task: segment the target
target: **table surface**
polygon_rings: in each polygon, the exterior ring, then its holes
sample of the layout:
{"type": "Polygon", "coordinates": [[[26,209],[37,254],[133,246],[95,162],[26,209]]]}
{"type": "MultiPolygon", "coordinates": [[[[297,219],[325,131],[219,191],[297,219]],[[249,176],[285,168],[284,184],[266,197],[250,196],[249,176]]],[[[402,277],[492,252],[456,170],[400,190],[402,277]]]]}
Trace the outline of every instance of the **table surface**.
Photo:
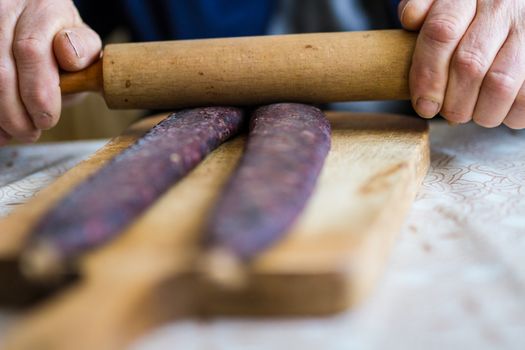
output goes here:
{"type": "MultiPolygon", "coordinates": [[[[431,122],[432,165],[395,246],[385,273],[372,296],[359,307],[346,313],[327,318],[279,320],[229,319],[177,322],[158,329],[133,345],[131,349],[172,349],[174,344],[181,349],[311,349],[484,349],[525,349],[525,131],[512,131],[503,127],[490,130],[471,125],[452,127],[442,122],[431,122]]],[[[106,141],[89,141],[0,148],[0,216],[5,215],[15,207],[23,203],[57,177],[102,146],[106,141]]],[[[0,337],[18,316],[0,311],[0,337]]]]}

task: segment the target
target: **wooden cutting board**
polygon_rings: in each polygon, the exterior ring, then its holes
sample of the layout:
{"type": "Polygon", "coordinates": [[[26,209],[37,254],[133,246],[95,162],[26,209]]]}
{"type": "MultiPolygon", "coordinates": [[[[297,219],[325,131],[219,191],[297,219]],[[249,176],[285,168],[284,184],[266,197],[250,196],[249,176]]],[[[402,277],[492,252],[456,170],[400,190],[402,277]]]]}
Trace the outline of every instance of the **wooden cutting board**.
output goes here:
{"type": "MultiPolygon", "coordinates": [[[[403,116],[341,113],[328,113],[333,129],[332,148],[312,199],[286,239],[256,260],[253,265],[247,290],[235,292],[221,289],[200,278],[192,269],[198,253],[198,241],[203,221],[218,192],[241,155],[244,139],[240,138],[230,141],[214,152],[186,178],[174,187],[117,239],[82,258],[80,279],[34,308],[13,329],[7,341],[7,349],[112,349],[119,348],[148,329],[168,320],[193,315],[323,315],[342,311],[356,303],[369,293],[384,267],[389,252],[429,165],[428,125],[422,120],[403,116]]],[[[162,117],[151,117],[136,124],[123,135],[115,139],[89,159],[71,170],[28,203],[0,222],[0,283],[9,286],[0,296],[8,297],[14,287],[23,289],[28,286],[13,274],[13,267],[30,227],[53,203],[158,122],[162,117]]],[[[112,200],[109,193],[99,200],[112,200]]]]}

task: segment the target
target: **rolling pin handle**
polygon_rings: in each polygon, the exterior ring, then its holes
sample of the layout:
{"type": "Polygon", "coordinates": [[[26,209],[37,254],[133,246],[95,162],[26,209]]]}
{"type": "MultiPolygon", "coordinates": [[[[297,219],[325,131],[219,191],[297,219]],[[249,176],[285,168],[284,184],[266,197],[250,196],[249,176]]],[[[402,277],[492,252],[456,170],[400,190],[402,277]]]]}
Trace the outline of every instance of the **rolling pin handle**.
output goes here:
{"type": "Polygon", "coordinates": [[[60,87],[63,95],[85,92],[101,92],[103,89],[103,80],[102,59],[99,60],[84,70],[77,72],[71,72],[61,73],[60,78],[60,87]]]}

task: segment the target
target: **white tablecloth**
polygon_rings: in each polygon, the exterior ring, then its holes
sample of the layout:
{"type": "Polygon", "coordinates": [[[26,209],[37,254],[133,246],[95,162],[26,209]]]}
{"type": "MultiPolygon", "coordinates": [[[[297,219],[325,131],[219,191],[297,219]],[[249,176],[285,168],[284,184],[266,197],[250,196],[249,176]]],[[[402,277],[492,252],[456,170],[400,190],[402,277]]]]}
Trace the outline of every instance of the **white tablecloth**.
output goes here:
{"type": "MultiPolygon", "coordinates": [[[[514,132],[504,128],[488,130],[472,125],[451,127],[441,122],[432,122],[431,127],[432,151],[432,165],[395,247],[384,276],[371,297],[361,306],[344,314],[326,318],[286,320],[222,319],[206,321],[187,321],[170,324],[150,334],[134,345],[133,349],[149,350],[158,349],[304,349],[361,349],[525,349],[525,132],[514,132]]],[[[99,141],[9,148],[0,149],[0,213],[5,214],[15,206],[27,200],[34,193],[103,144],[99,141]]],[[[10,325],[15,316],[0,313],[0,331],[10,325]]]]}

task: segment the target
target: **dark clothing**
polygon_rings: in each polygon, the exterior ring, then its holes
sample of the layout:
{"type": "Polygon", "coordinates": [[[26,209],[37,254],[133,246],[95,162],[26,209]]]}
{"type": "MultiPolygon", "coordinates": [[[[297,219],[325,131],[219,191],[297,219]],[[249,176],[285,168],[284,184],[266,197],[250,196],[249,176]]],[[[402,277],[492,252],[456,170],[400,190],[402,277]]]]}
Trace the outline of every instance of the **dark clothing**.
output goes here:
{"type": "MultiPolygon", "coordinates": [[[[151,41],[160,40],[242,36],[267,34],[271,20],[279,4],[279,0],[130,0],[74,0],[85,21],[103,37],[119,26],[124,26],[130,30],[133,41],[151,41]]],[[[396,7],[400,0],[352,0],[362,2],[362,7],[370,7],[370,3],[378,3],[374,6],[385,7],[391,17],[391,27],[397,23],[396,7]]]]}

